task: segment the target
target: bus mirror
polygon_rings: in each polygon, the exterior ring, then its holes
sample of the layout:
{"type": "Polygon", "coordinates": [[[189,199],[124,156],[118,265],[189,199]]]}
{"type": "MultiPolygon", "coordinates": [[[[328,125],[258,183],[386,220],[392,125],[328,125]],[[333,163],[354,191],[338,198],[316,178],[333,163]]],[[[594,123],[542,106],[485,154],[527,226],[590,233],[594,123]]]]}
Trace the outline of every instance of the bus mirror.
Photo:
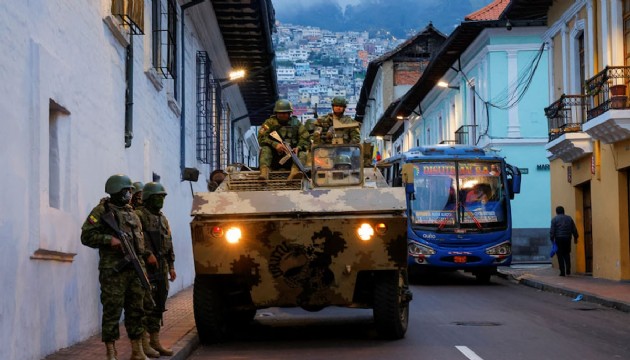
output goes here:
{"type": "Polygon", "coordinates": [[[515,194],[520,193],[521,181],[521,172],[518,167],[506,164],[506,168],[508,177],[508,189],[511,199],[513,199],[515,194]]]}

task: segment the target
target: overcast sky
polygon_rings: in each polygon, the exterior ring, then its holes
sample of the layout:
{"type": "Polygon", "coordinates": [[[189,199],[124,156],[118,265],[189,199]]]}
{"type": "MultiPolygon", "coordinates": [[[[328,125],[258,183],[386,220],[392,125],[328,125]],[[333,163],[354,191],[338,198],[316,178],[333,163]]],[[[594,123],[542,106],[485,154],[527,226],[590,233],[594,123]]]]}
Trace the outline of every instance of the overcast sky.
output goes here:
{"type": "MultiPolygon", "coordinates": [[[[493,1],[491,0],[418,0],[419,4],[429,5],[437,3],[441,3],[450,6],[465,2],[469,3],[473,9],[479,9],[493,1]]],[[[305,5],[319,3],[327,1],[328,0],[271,0],[277,13],[281,13],[295,7],[297,3],[305,5]]],[[[339,4],[343,9],[347,4],[356,5],[362,1],[367,1],[365,0],[332,0],[339,4]]],[[[389,0],[394,2],[397,0],[389,0]]]]}
{"type": "Polygon", "coordinates": [[[460,22],[464,20],[464,16],[479,9],[492,2],[494,0],[271,0],[275,9],[276,19],[284,23],[291,23],[296,25],[315,26],[335,31],[344,31],[383,30],[390,31],[398,37],[407,36],[410,32],[422,30],[430,20],[441,31],[448,35],[460,22]],[[352,11],[348,12],[347,6],[352,6],[352,11]]]}

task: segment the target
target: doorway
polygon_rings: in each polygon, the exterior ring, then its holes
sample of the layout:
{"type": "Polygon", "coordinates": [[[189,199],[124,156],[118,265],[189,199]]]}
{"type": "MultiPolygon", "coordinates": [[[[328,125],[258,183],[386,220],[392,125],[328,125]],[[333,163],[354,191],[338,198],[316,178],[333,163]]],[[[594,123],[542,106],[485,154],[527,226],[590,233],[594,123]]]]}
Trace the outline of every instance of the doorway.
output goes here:
{"type": "Polygon", "coordinates": [[[586,275],[592,275],[593,267],[593,248],[592,225],[591,191],[590,181],[581,186],[583,210],[583,230],[585,265],[585,271],[586,275]]]}

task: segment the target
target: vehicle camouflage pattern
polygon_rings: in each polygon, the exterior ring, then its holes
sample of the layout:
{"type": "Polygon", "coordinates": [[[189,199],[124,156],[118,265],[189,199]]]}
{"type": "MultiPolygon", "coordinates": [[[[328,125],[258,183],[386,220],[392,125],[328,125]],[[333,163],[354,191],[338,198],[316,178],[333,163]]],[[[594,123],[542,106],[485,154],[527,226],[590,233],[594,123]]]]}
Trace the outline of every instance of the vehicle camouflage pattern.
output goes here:
{"type": "Polygon", "coordinates": [[[408,321],[408,304],[411,299],[407,276],[406,197],[404,188],[390,188],[376,167],[363,167],[370,159],[364,159],[361,144],[351,145],[326,145],[313,148],[310,176],[287,181],[288,172],[271,172],[268,180],[260,180],[258,171],[247,170],[243,167],[228,169],[226,179],[214,192],[196,193],[193,202],[191,227],[196,276],[194,286],[194,314],[200,340],[205,343],[224,341],[235,326],[244,325],[253,319],[257,309],[272,307],[300,307],[309,311],[317,311],[329,306],[373,309],[375,328],[383,338],[398,339],[404,337],[408,321]]]}

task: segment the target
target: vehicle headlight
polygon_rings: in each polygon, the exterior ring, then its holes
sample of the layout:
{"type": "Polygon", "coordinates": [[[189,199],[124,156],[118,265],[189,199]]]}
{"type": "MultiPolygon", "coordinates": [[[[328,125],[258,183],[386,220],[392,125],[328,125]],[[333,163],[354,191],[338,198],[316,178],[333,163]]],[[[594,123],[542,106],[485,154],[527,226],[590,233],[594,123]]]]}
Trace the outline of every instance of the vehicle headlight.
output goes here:
{"type": "Polygon", "coordinates": [[[436,254],[435,250],[427,246],[414,242],[410,242],[408,246],[408,253],[413,256],[421,256],[419,255],[428,256],[436,254]]]}
{"type": "Polygon", "coordinates": [[[492,247],[487,248],[485,252],[489,255],[498,256],[507,256],[511,254],[511,243],[508,241],[501,243],[492,247]]]}
{"type": "Polygon", "coordinates": [[[381,236],[386,234],[388,229],[386,224],[384,223],[380,223],[376,225],[376,232],[381,236]]]}
{"type": "Polygon", "coordinates": [[[356,232],[361,240],[366,241],[370,240],[374,235],[374,230],[371,225],[367,223],[362,223],[356,232]]]}
{"type": "Polygon", "coordinates": [[[226,238],[227,242],[231,244],[235,244],[239,242],[242,236],[241,230],[236,227],[232,227],[227,230],[226,234],[226,238]]]}

